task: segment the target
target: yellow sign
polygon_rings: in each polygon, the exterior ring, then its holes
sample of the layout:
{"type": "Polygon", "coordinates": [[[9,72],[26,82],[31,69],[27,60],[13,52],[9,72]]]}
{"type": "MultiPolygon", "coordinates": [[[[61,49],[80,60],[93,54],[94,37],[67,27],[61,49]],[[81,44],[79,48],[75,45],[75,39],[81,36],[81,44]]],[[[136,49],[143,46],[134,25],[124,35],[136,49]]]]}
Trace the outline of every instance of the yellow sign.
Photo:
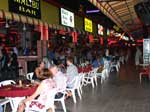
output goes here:
{"type": "Polygon", "coordinates": [[[85,31],[89,32],[93,32],[93,30],[92,21],[86,18],[84,18],[84,23],[85,31]]]}

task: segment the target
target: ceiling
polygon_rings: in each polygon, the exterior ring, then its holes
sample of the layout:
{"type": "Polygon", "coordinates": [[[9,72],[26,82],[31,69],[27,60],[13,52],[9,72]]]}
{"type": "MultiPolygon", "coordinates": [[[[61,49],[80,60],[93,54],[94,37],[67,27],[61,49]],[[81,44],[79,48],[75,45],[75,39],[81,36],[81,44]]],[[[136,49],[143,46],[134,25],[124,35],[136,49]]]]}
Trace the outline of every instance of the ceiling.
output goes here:
{"type": "Polygon", "coordinates": [[[113,21],[121,28],[126,32],[129,33],[131,33],[143,28],[143,23],[139,17],[137,16],[137,12],[135,10],[134,6],[141,2],[147,1],[145,0],[89,0],[89,2],[90,2],[97,7],[106,15],[113,21]]]}
{"type": "Polygon", "coordinates": [[[101,24],[105,27],[112,28],[116,23],[118,27],[130,35],[132,35],[136,33],[136,38],[137,36],[141,37],[144,30],[143,29],[144,22],[140,19],[138,14],[137,16],[137,11],[135,11],[135,5],[137,5],[139,3],[147,1],[150,2],[150,0],[54,0],[44,0],[51,3],[54,2],[60,5],[58,6],[60,7],[64,7],[69,9],[77,13],[79,13],[79,12],[82,7],[83,12],[83,16],[86,16],[90,18],[96,22],[101,24]],[[97,13],[89,14],[86,13],[87,10],[96,10],[94,9],[98,9],[101,10],[97,13]]]}
{"type": "Polygon", "coordinates": [[[97,7],[92,4],[87,0],[43,0],[45,1],[52,4],[57,6],[59,7],[63,7],[71,11],[72,11],[77,14],[81,16],[85,16],[93,20],[94,22],[102,24],[105,27],[111,28],[116,24],[111,20],[107,17],[107,16],[103,14],[104,13],[97,8],[97,7]],[[99,12],[93,13],[91,13],[87,14],[86,11],[89,10],[99,10],[99,12]]]}

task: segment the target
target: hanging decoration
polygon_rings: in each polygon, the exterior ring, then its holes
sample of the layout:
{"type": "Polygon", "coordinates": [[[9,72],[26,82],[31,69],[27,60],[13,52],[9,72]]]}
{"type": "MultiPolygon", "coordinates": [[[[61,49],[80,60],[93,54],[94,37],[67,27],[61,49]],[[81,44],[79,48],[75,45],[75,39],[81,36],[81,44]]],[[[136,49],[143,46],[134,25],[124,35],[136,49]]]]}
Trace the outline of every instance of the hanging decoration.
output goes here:
{"type": "Polygon", "coordinates": [[[72,39],[73,43],[77,43],[77,41],[78,33],[73,31],[74,32],[71,32],[72,39]]]}
{"type": "Polygon", "coordinates": [[[89,39],[89,43],[93,43],[94,42],[94,38],[92,34],[91,33],[88,37],[89,39]]]}
{"type": "Polygon", "coordinates": [[[103,45],[104,41],[103,43],[103,39],[104,38],[100,37],[99,38],[100,45],[103,45]]]}

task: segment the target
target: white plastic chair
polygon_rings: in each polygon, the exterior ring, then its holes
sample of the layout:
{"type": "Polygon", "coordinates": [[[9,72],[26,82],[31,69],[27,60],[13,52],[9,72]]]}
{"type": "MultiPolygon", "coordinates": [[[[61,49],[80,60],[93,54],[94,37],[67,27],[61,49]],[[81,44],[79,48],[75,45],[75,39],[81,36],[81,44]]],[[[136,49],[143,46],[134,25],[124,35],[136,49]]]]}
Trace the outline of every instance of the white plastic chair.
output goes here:
{"type": "Polygon", "coordinates": [[[101,75],[101,84],[108,78],[108,74],[107,71],[108,73],[107,69],[103,69],[101,75]]]}
{"type": "Polygon", "coordinates": [[[5,81],[1,81],[0,84],[2,86],[11,85],[12,84],[16,84],[16,82],[12,80],[3,80],[5,81]]]}
{"type": "Polygon", "coordinates": [[[56,98],[55,97],[54,102],[61,102],[62,106],[64,112],[68,112],[66,111],[65,98],[65,92],[59,92],[62,93],[62,97],[58,98],[56,98]]]}
{"type": "Polygon", "coordinates": [[[12,110],[12,112],[16,112],[19,104],[21,101],[25,99],[25,97],[8,97],[8,98],[10,101],[11,106],[12,110]]]}
{"type": "Polygon", "coordinates": [[[32,73],[27,73],[26,76],[27,79],[32,82],[35,81],[31,78],[33,78],[34,72],[30,72],[32,73]]]}
{"type": "Polygon", "coordinates": [[[82,94],[83,93],[82,88],[84,85],[84,81],[85,73],[79,73],[80,81],[80,93],[82,94]]]}
{"type": "Polygon", "coordinates": [[[97,72],[98,68],[94,68],[93,70],[94,80],[95,83],[97,87],[98,84],[97,81],[97,72]]]}
{"type": "Polygon", "coordinates": [[[4,106],[4,112],[5,112],[6,108],[6,104],[11,102],[10,101],[9,99],[0,99],[0,105],[3,106],[4,106]]]}
{"type": "Polygon", "coordinates": [[[85,73],[84,80],[84,86],[86,86],[88,84],[92,84],[93,89],[95,87],[94,82],[94,73],[95,72],[91,71],[89,72],[86,74],[85,73]]]}
{"type": "Polygon", "coordinates": [[[103,69],[101,73],[97,73],[97,76],[100,77],[101,77],[101,85],[108,77],[108,72],[107,74],[108,70],[106,69],[107,68],[103,69]]]}
{"type": "Polygon", "coordinates": [[[74,86],[72,88],[66,88],[67,91],[71,91],[74,103],[76,103],[76,96],[75,96],[75,90],[77,90],[77,93],[78,93],[80,99],[83,99],[81,98],[81,93],[80,93],[80,77],[79,76],[76,76],[72,82],[74,82],[74,86]],[[74,81],[75,81],[75,82],[74,81]]]}
{"type": "MultiPolygon", "coordinates": [[[[4,80],[6,81],[1,81],[0,84],[0,86],[4,86],[12,84],[16,84],[16,82],[12,80],[4,80]]],[[[10,97],[5,97],[7,98],[1,99],[0,100],[4,101],[3,104],[6,103],[8,103],[9,102],[11,106],[11,107],[13,111],[13,103],[10,97]]],[[[4,105],[4,110],[5,112],[6,105],[4,105]]]]}
{"type": "Polygon", "coordinates": [[[104,67],[102,68],[107,69],[107,75],[109,78],[109,74],[111,70],[111,62],[110,61],[106,61],[105,59],[104,63],[104,67]]]}
{"type": "Polygon", "coordinates": [[[58,98],[56,96],[58,95],[55,95],[54,103],[55,102],[60,102],[62,105],[63,111],[66,112],[65,98],[65,93],[66,95],[65,89],[66,91],[67,82],[66,84],[67,79],[66,78],[61,80],[65,81],[63,83],[63,87],[61,87],[61,90],[57,90],[59,91],[55,94],[62,94],[62,96],[58,98]]]}
{"type": "Polygon", "coordinates": [[[111,62],[110,68],[113,69],[115,67],[117,72],[119,72],[119,67],[117,62],[111,62]]]}

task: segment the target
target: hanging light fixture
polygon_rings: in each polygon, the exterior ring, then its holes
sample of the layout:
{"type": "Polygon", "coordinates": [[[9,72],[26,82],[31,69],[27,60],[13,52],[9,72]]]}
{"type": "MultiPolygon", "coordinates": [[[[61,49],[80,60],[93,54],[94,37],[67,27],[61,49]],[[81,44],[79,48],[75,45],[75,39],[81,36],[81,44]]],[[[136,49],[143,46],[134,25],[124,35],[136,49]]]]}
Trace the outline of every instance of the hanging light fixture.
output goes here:
{"type": "Polygon", "coordinates": [[[26,31],[26,25],[24,23],[23,27],[23,31],[26,31]]]}

